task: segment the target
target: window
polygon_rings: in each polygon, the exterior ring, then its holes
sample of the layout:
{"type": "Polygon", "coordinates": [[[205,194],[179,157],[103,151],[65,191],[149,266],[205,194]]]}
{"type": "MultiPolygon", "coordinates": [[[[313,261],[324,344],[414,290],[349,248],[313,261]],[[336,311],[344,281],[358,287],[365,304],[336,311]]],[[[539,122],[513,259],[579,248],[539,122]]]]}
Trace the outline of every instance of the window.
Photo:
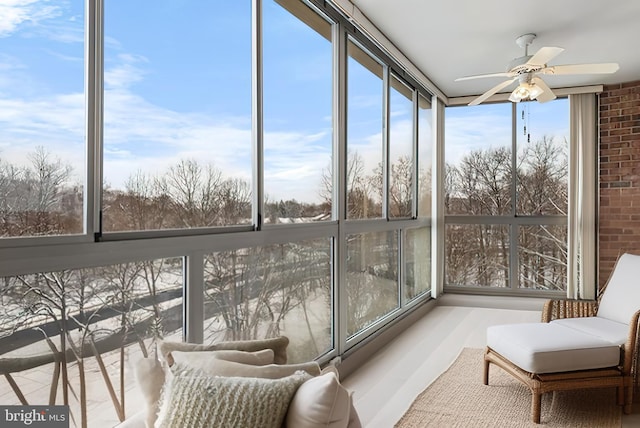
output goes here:
{"type": "Polygon", "coordinates": [[[347,322],[347,334],[352,336],[380,318],[397,308],[399,304],[398,285],[398,241],[396,232],[374,232],[347,236],[347,279],[346,288],[348,304],[347,322]]]}
{"type": "Polygon", "coordinates": [[[247,0],[221,3],[190,1],[177,3],[170,0],[155,2],[153,7],[107,0],[105,4],[104,112],[104,160],[103,227],[105,232],[190,228],[247,224],[251,222],[251,70],[251,2],[247,0]],[[144,32],[139,28],[144,20],[144,32]]]}
{"type": "Polygon", "coordinates": [[[316,358],[333,348],[332,342],[331,239],[320,239],[261,247],[247,248],[210,254],[205,259],[205,344],[218,340],[243,340],[286,335],[291,340],[287,350],[289,362],[303,362],[316,358]]]}
{"type": "Polygon", "coordinates": [[[28,6],[13,2],[3,6],[3,14],[9,17],[0,26],[0,174],[0,237],[59,235],[79,234],[83,232],[83,206],[86,177],[84,70],[85,66],[84,1],[73,0],[51,4],[35,3],[28,6]]]}
{"type": "Polygon", "coordinates": [[[413,151],[414,143],[413,90],[391,73],[389,120],[389,183],[388,198],[389,210],[388,217],[393,218],[407,218],[413,216],[413,204],[414,164],[413,151]]]}
{"type": "Polygon", "coordinates": [[[445,214],[476,215],[510,215],[512,208],[511,191],[512,145],[511,104],[486,104],[470,107],[451,107],[446,109],[445,120],[445,214]]]}
{"type": "Polygon", "coordinates": [[[490,104],[473,107],[453,107],[447,109],[445,145],[446,149],[445,206],[446,211],[445,262],[445,281],[448,286],[494,287],[515,290],[565,291],[567,279],[567,196],[569,120],[567,99],[560,99],[544,104],[533,102],[490,104]]]}
{"type": "Polygon", "coordinates": [[[7,386],[3,398],[3,405],[21,405],[18,392],[22,393],[30,404],[45,404],[49,402],[51,390],[59,395],[56,403],[60,404],[68,400],[71,415],[78,427],[87,416],[86,409],[99,409],[100,421],[105,426],[113,426],[120,422],[119,415],[130,415],[139,411],[139,400],[122,400],[122,395],[116,393],[114,402],[108,388],[121,391],[133,384],[132,362],[146,355],[157,355],[156,340],[161,338],[180,341],[182,337],[182,259],[157,259],[94,268],[74,269],[2,278],[0,317],[1,323],[0,346],[7,365],[2,371],[9,374],[17,386],[11,393],[7,386]],[[67,358],[56,364],[53,353],[67,348],[67,358]]]}
{"type": "Polygon", "coordinates": [[[418,217],[430,217],[432,206],[431,188],[432,184],[432,164],[433,160],[432,153],[432,117],[431,102],[423,95],[419,93],[418,100],[418,199],[418,217]]]}
{"type": "Polygon", "coordinates": [[[480,224],[447,224],[445,228],[445,285],[461,285],[485,287],[497,287],[508,288],[510,284],[509,268],[510,264],[510,228],[504,225],[480,224]]]}
{"type": "Polygon", "coordinates": [[[0,331],[0,360],[4,361],[6,404],[19,404],[23,392],[29,404],[70,403],[73,426],[112,426],[135,413],[139,397],[131,367],[142,356],[157,356],[157,339],[201,341],[289,337],[288,358],[292,363],[317,359],[321,364],[354,350],[362,342],[428,299],[431,282],[431,104],[426,89],[376,42],[357,30],[340,12],[322,2],[297,0],[241,0],[233,2],[130,2],[69,2],[5,6],[20,18],[0,28],[0,232],[0,331]],[[55,356],[64,350],[68,358],[58,365],[55,356]]]}
{"type": "Polygon", "coordinates": [[[288,1],[279,3],[290,9],[291,13],[275,2],[265,2],[263,23],[264,115],[264,163],[265,223],[286,223],[303,221],[330,220],[333,193],[332,178],[332,111],[333,77],[332,24],[321,18],[319,14],[302,3],[288,1]]]}
{"type": "Polygon", "coordinates": [[[367,52],[349,38],[348,44],[347,119],[347,218],[351,219],[382,218],[382,201],[383,131],[384,104],[383,89],[383,66],[367,52]]]}
{"type": "Polygon", "coordinates": [[[431,278],[431,228],[420,228],[418,229],[408,229],[405,234],[404,254],[405,260],[405,287],[404,296],[407,301],[412,300],[430,290],[431,278]]]}

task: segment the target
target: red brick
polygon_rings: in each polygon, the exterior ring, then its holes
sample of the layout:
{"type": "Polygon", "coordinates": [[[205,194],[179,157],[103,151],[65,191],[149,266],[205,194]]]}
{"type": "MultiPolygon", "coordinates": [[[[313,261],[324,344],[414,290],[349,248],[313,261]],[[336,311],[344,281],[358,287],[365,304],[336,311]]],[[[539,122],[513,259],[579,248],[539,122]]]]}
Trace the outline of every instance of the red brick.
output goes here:
{"type": "MultiPolygon", "coordinates": [[[[612,149],[614,148],[619,149],[628,148],[630,144],[628,143],[630,142],[614,142],[616,143],[612,143],[608,144],[608,147],[612,149]]],[[[603,148],[603,147],[602,143],[600,147],[603,148]]]]}
{"type": "MultiPolygon", "coordinates": [[[[619,136],[603,136],[605,137],[601,137],[601,141],[605,143],[616,143],[622,141],[622,138],[619,136]]],[[[638,137],[634,136],[632,137],[636,138],[638,137]]],[[[625,136],[625,138],[628,137],[630,136],[625,136]]]]}
{"type": "MultiPolygon", "coordinates": [[[[636,81],[628,82],[618,85],[609,85],[612,86],[617,86],[620,88],[630,88],[628,87],[635,88],[636,90],[640,89],[640,80],[636,81]]],[[[604,90],[608,90],[610,89],[606,89],[604,90]]],[[[607,88],[606,85],[605,88],[607,88]]]]}
{"type": "Polygon", "coordinates": [[[609,97],[601,98],[600,103],[602,105],[609,105],[618,103],[621,101],[619,96],[613,96],[609,97]]]}
{"type": "Polygon", "coordinates": [[[609,135],[611,136],[618,135],[626,135],[631,134],[631,129],[625,128],[627,129],[614,129],[609,131],[609,135]]]}
{"type": "Polygon", "coordinates": [[[640,251],[640,80],[621,84],[605,85],[604,90],[600,95],[599,152],[600,163],[599,178],[600,189],[599,228],[598,233],[600,241],[599,256],[599,285],[602,286],[608,277],[619,255],[625,251],[640,251]]]}
{"type": "Polygon", "coordinates": [[[615,117],[620,114],[620,112],[619,108],[613,109],[609,109],[608,107],[607,111],[601,111],[600,116],[603,117],[609,117],[607,118],[615,117]]]}

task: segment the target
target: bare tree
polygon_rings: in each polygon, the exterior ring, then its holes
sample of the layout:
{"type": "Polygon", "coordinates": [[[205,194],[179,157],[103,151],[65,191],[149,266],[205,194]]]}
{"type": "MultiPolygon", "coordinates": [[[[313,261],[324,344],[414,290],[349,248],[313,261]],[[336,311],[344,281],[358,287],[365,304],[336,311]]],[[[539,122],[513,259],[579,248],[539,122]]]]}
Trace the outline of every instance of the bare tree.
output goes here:
{"type": "MultiPolygon", "coordinates": [[[[447,165],[445,179],[445,206],[448,214],[493,215],[511,215],[514,202],[516,214],[525,215],[567,215],[567,158],[565,150],[551,138],[545,137],[538,142],[526,145],[519,153],[516,172],[517,200],[512,202],[512,185],[511,151],[505,148],[498,148],[474,151],[463,157],[458,166],[447,165]]],[[[447,225],[446,249],[447,257],[447,284],[494,286],[509,286],[509,228],[504,226],[479,224],[475,225],[447,225]]],[[[566,226],[519,226],[518,245],[519,282],[521,287],[549,289],[562,288],[566,282],[566,226]]]]}
{"type": "Polygon", "coordinates": [[[413,189],[413,162],[410,156],[401,156],[396,161],[391,164],[389,192],[389,209],[391,217],[411,217],[412,213],[413,189]]]}
{"type": "Polygon", "coordinates": [[[25,170],[17,167],[0,159],[0,213],[1,217],[0,232],[0,236],[14,236],[20,234],[20,228],[16,221],[17,213],[22,209],[20,197],[20,188],[23,181],[22,176],[25,170]]]}
{"type": "Polygon", "coordinates": [[[170,200],[162,194],[160,185],[155,178],[139,170],[129,176],[125,183],[125,191],[115,191],[105,188],[103,196],[103,223],[106,230],[143,230],[162,229],[170,220],[170,200]]]}
{"type": "Polygon", "coordinates": [[[242,224],[250,221],[251,213],[251,186],[247,181],[237,178],[228,178],[223,181],[218,191],[220,204],[219,208],[220,224],[242,224]]]}
{"type": "Polygon", "coordinates": [[[537,215],[552,214],[567,215],[568,195],[567,191],[568,157],[564,149],[567,145],[566,139],[563,145],[557,144],[552,138],[545,136],[541,140],[526,146],[519,155],[517,173],[517,192],[518,196],[517,207],[518,213],[522,214],[537,215]]]}
{"type": "Polygon", "coordinates": [[[163,193],[170,199],[172,212],[177,222],[177,227],[199,227],[219,225],[223,224],[219,211],[221,204],[218,191],[223,183],[222,173],[211,164],[203,167],[195,160],[181,160],[177,165],[170,167],[168,172],[157,180],[163,193]]]}
{"type": "Polygon", "coordinates": [[[0,161],[0,196],[1,232],[3,236],[32,235],[45,235],[63,233],[76,232],[81,230],[81,216],[78,211],[79,205],[73,203],[77,190],[68,186],[72,171],[71,166],[63,163],[59,158],[55,158],[42,147],[37,147],[34,152],[27,156],[30,162],[29,166],[17,167],[0,161]],[[66,199],[65,205],[65,195],[70,195],[66,199]]]}

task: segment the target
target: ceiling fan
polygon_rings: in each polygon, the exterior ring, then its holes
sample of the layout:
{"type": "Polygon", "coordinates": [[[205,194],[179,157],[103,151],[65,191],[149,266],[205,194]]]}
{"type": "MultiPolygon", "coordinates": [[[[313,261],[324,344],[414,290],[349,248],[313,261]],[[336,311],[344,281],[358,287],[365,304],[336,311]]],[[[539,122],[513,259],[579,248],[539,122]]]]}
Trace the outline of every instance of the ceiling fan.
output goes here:
{"type": "Polygon", "coordinates": [[[494,94],[510,85],[517,80],[520,84],[514,89],[509,98],[513,102],[518,102],[524,100],[536,100],[542,103],[553,100],[556,96],[546,83],[537,75],[542,74],[556,75],[579,74],[607,74],[616,72],[620,66],[616,63],[581,64],[548,66],[547,63],[565,50],[558,47],[542,47],[533,55],[528,55],[528,47],[537,35],[529,33],[516,38],[516,43],[525,50],[524,56],[513,59],[509,64],[506,72],[493,73],[461,77],[454,81],[460,81],[480,78],[495,77],[508,77],[509,79],[493,87],[469,103],[470,106],[480,104],[494,94]]]}

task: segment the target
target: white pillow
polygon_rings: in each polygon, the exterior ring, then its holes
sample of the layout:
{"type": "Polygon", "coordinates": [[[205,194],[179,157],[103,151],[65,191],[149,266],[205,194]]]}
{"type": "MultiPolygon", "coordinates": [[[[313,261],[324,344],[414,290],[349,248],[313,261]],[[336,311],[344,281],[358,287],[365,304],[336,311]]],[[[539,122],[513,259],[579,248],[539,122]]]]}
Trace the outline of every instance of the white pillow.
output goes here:
{"type": "Polygon", "coordinates": [[[155,428],[182,428],[229,427],[242,427],[281,428],[290,402],[298,387],[311,376],[301,371],[280,379],[272,379],[210,376],[199,370],[183,369],[178,365],[176,375],[166,384],[163,394],[161,408],[155,428]]]}
{"type": "Polygon", "coordinates": [[[171,367],[171,371],[181,370],[187,367],[201,370],[208,375],[238,377],[250,377],[276,379],[291,375],[297,371],[304,371],[315,377],[320,374],[320,367],[316,361],[296,364],[286,364],[282,365],[276,364],[271,364],[260,366],[245,364],[213,358],[208,359],[203,359],[193,366],[189,361],[186,365],[175,364],[171,367]]]}
{"type": "Polygon", "coordinates": [[[222,342],[206,345],[181,342],[165,341],[163,340],[159,342],[161,353],[170,367],[173,363],[171,356],[171,351],[183,351],[187,352],[194,351],[235,350],[252,352],[271,348],[274,352],[274,363],[279,364],[285,364],[287,361],[287,347],[289,343],[289,339],[285,336],[281,336],[276,338],[252,340],[222,342]]]}
{"type": "Polygon", "coordinates": [[[161,396],[162,387],[165,381],[165,372],[160,362],[154,358],[142,358],[136,362],[134,369],[136,380],[145,400],[145,423],[148,428],[153,428],[159,408],[158,402],[161,396]]]}
{"type": "Polygon", "coordinates": [[[349,422],[347,428],[362,428],[362,425],[359,416],[355,407],[353,403],[353,395],[351,395],[350,398],[350,411],[349,422]]]}
{"type": "MultiPolygon", "coordinates": [[[[147,428],[153,427],[157,417],[162,388],[166,378],[172,374],[170,370],[165,371],[161,363],[154,358],[143,358],[136,362],[135,369],[135,374],[139,387],[143,394],[146,404],[146,413],[145,418],[147,428]]],[[[196,369],[209,366],[211,360],[242,361],[253,362],[263,364],[268,364],[273,363],[274,353],[272,349],[266,349],[261,351],[250,352],[230,350],[212,351],[201,351],[187,352],[173,351],[172,353],[176,360],[196,369]]],[[[292,374],[295,370],[289,370],[286,375],[292,374]]]]}
{"type": "Polygon", "coordinates": [[[266,349],[258,351],[251,352],[232,350],[204,351],[194,351],[190,352],[178,351],[172,351],[170,354],[173,361],[196,368],[204,368],[200,366],[206,366],[207,362],[212,359],[217,359],[245,364],[261,366],[274,363],[274,351],[270,349],[266,349]]]}
{"type": "Polygon", "coordinates": [[[319,376],[310,379],[300,386],[292,400],[287,413],[286,426],[290,428],[347,428],[350,419],[351,399],[349,391],[340,384],[334,372],[330,371],[319,376]]]}

